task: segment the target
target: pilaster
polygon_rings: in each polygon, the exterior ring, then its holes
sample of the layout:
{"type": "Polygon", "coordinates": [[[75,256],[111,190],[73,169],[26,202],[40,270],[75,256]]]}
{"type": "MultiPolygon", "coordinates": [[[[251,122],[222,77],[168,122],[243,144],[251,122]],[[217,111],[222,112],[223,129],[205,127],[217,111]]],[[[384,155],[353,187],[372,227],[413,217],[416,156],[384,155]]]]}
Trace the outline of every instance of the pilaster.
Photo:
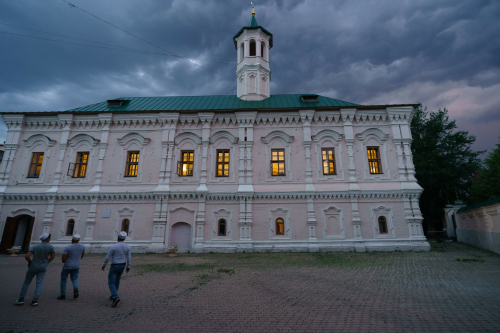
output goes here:
{"type": "Polygon", "coordinates": [[[98,166],[96,172],[96,177],[95,182],[93,188],[88,192],[98,192],[100,189],[101,182],[103,174],[103,165],[109,137],[109,132],[113,115],[110,113],[102,113],[97,115],[101,124],[101,136],[99,146],[99,155],[98,166]]]}
{"type": "Polygon", "coordinates": [[[252,177],[252,156],[251,151],[253,144],[253,126],[258,112],[236,112],[236,118],[239,126],[238,130],[239,138],[238,142],[239,150],[239,162],[238,177],[239,183],[238,192],[245,192],[243,193],[253,192],[252,177]]]}
{"type": "Polygon", "coordinates": [[[56,198],[55,195],[51,195],[46,198],[48,199],[47,208],[44,218],[42,222],[42,233],[46,233],[50,234],[51,232],[51,227],[53,223],[54,210],[54,206],[56,198]]]}
{"type": "Polygon", "coordinates": [[[207,166],[208,148],[210,136],[210,126],[215,113],[212,112],[205,112],[201,113],[197,113],[203,125],[202,136],[202,162],[200,176],[200,184],[196,192],[204,191],[202,192],[207,192],[208,190],[206,186],[207,180],[207,166]]]}
{"type": "Polygon", "coordinates": [[[341,116],[343,121],[344,129],[344,133],[347,149],[349,164],[348,170],[349,172],[349,190],[360,190],[359,186],[356,180],[356,170],[354,162],[354,152],[353,148],[354,142],[354,135],[353,126],[352,122],[356,113],[357,109],[341,109],[341,116]]]}
{"type": "Polygon", "coordinates": [[[195,231],[196,235],[195,236],[194,249],[193,249],[195,253],[203,253],[204,232],[205,216],[205,212],[206,196],[202,194],[198,196],[198,210],[196,216],[196,220],[195,231]]]}
{"type": "Polygon", "coordinates": [[[10,114],[6,114],[1,116],[2,117],[8,129],[4,146],[4,155],[2,163],[0,167],[0,192],[5,192],[8,184],[11,169],[19,143],[21,131],[23,126],[24,120],[25,119],[24,115],[10,114]]]}
{"type": "Polygon", "coordinates": [[[166,195],[154,195],[155,205],[155,209],[153,221],[153,236],[151,242],[152,242],[151,246],[154,248],[160,248],[164,246],[165,242],[165,230],[167,222],[168,197],[167,195],[166,195]]]}
{"type": "Polygon", "coordinates": [[[163,191],[167,192],[170,190],[170,186],[172,161],[174,149],[174,143],[176,128],[179,117],[179,113],[160,113],[160,118],[163,122],[162,135],[162,156],[161,163],[158,186],[154,191],[163,191]]]}
{"type": "Polygon", "coordinates": [[[67,145],[71,129],[72,124],[73,114],[59,114],[58,116],[62,129],[61,137],[59,147],[59,154],[58,161],[54,175],[53,183],[51,188],[46,192],[57,192],[59,183],[61,178],[62,170],[62,165],[66,152],[67,145]]]}
{"type": "Polygon", "coordinates": [[[91,198],[90,207],[88,215],[86,222],[86,227],[84,239],[85,240],[89,241],[94,240],[93,233],[96,220],[98,196],[96,195],[91,198]]]}

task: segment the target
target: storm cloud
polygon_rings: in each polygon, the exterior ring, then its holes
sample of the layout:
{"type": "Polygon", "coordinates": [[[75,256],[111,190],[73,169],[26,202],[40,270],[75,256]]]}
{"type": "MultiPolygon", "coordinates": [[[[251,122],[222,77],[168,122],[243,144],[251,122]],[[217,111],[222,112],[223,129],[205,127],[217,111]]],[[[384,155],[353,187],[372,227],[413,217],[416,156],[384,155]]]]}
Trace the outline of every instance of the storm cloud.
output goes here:
{"type": "MultiPolygon", "coordinates": [[[[500,3],[496,1],[407,1],[395,0],[373,1],[256,1],[255,11],[258,23],[274,34],[274,46],[270,51],[272,77],[271,94],[315,93],[359,104],[421,103],[431,110],[447,107],[460,128],[478,137],[474,148],[480,150],[493,149],[500,135],[500,3]]],[[[0,5],[0,111],[54,111],[65,110],[123,96],[150,96],[236,94],[236,53],[232,38],[238,30],[249,22],[251,10],[250,1],[198,1],[106,0],[94,1],[74,0],[70,2],[162,48],[162,50],[121,31],[60,0],[41,1],[24,0],[20,1],[3,1],[0,5]],[[112,46],[56,36],[19,28],[11,25],[149,52],[145,53],[105,48],[112,46]],[[166,55],[164,49],[191,60],[166,55]],[[27,37],[19,35],[58,40],[65,43],[27,37]],[[95,46],[83,46],[68,43],[81,43],[95,46]]],[[[5,125],[0,123],[0,141],[5,139],[5,125]]]]}

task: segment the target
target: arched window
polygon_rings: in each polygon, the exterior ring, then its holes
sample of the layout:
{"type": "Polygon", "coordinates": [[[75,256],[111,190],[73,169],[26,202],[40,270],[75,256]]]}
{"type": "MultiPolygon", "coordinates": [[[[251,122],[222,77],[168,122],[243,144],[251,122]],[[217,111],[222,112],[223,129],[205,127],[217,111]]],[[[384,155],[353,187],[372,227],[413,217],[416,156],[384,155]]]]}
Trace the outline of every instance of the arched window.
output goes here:
{"type": "Polygon", "coordinates": [[[281,218],[277,218],[276,221],[276,235],[284,235],[284,220],[281,218]]]}
{"type": "Polygon", "coordinates": [[[226,232],[227,228],[226,221],[225,219],[220,219],[218,223],[218,236],[226,236],[226,232]]]}
{"type": "Polygon", "coordinates": [[[73,235],[75,222],[73,219],[69,219],[71,220],[68,220],[66,232],[66,236],[71,236],[73,235]]]}
{"type": "Polygon", "coordinates": [[[386,234],[388,233],[387,222],[386,218],[384,216],[380,216],[378,219],[379,229],[380,234],[386,234]]]}
{"type": "Polygon", "coordinates": [[[244,49],[244,44],[243,42],[240,46],[240,61],[242,61],[243,60],[245,56],[244,49]]]}
{"type": "Polygon", "coordinates": [[[263,42],[261,42],[261,57],[262,59],[266,59],[265,54],[265,43],[263,42]]]}
{"type": "Polygon", "coordinates": [[[250,52],[249,56],[256,56],[256,44],[255,40],[250,40],[250,52]]]}
{"type": "Polygon", "coordinates": [[[122,222],[121,231],[125,231],[128,235],[129,232],[129,228],[130,222],[128,219],[124,219],[122,222]]]}

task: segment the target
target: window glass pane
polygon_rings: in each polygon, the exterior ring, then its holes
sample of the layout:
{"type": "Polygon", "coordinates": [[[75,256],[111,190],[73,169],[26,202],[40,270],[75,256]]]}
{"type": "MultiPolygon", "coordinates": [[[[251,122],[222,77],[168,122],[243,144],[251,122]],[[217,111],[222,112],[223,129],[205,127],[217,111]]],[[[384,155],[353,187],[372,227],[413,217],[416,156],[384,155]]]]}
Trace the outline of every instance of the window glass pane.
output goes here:
{"type": "Polygon", "coordinates": [[[284,160],[284,152],[283,151],[279,151],[279,160],[284,160]]]}
{"type": "Polygon", "coordinates": [[[220,152],[218,154],[218,162],[222,162],[223,160],[223,154],[224,153],[220,152]]]}
{"type": "Polygon", "coordinates": [[[41,165],[37,165],[36,168],[36,175],[40,175],[39,174],[41,170],[41,165]]]}
{"type": "Polygon", "coordinates": [[[277,158],[277,151],[272,151],[272,160],[276,160],[277,158]]]}
{"type": "Polygon", "coordinates": [[[81,167],[80,174],[79,172],[80,177],[84,177],[86,172],[86,165],[82,165],[81,167]]]}
{"type": "Polygon", "coordinates": [[[31,163],[36,163],[38,159],[38,155],[37,153],[33,153],[31,163]]]}
{"type": "Polygon", "coordinates": [[[329,150],[328,152],[329,156],[329,159],[332,160],[333,160],[333,150],[329,150]]]}
{"type": "Polygon", "coordinates": [[[225,158],[224,161],[227,162],[229,162],[229,152],[227,152],[224,154],[225,158]]]}
{"type": "Polygon", "coordinates": [[[278,163],[272,163],[272,175],[277,175],[278,173],[278,163]]]}
{"type": "Polygon", "coordinates": [[[280,163],[278,164],[279,166],[279,172],[280,174],[284,173],[285,169],[284,171],[284,163],[280,163]]]}
{"type": "Polygon", "coordinates": [[[325,160],[326,160],[326,151],[322,151],[322,159],[325,160]]]}
{"type": "Polygon", "coordinates": [[[38,157],[38,163],[40,163],[40,165],[43,161],[44,154],[42,153],[40,153],[38,157]]]}
{"type": "Polygon", "coordinates": [[[83,156],[83,163],[88,163],[88,153],[84,153],[83,156]]]}
{"type": "Polygon", "coordinates": [[[329,173],[328,166],[328,162],[326,161],[324,162],[323,163],[324,174],[328,174],[329,173]]]}

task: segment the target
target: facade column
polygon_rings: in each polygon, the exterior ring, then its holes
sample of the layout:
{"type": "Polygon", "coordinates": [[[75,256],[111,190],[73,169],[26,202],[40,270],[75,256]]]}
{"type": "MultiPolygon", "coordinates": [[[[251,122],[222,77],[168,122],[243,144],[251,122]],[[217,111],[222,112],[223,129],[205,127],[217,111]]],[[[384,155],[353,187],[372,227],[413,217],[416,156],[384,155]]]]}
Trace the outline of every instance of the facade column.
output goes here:
{"type": "Polygon", "coordinates": [[[253,128],[257,114],[257,112],[237,112],[236,116],[239,127],[238,131],[239,135],[238,146],[239,144],[239,159],[238,182],[239,180],[238,193],[253,194],[252,175],[253,177],[252,168],[252,156],[251,151],[253,144],[253,128]],[[246,159],[246,167],[245,164],[245,157],[246,159]]]}
{"type": "Polygon", "coordinates": [[[59,183],[61,178],[62,170],[62,165],[66,152],[67,144],[69,137],[71,129],[73,116],[72,114],[58,114],[59,122],[62,126],[62,130],[60,142],[59,147],[59,156],[58,161],[54,175],[53,183],[51,188],[46,192],[57,192],[59,183]]]}
{"type": "Polygon", "coordinates": [[[348,171],[349,169],[349,190],[353,190],[358,191],[360,190],[359,186],[356,181],[356,170],[354,162],[354,152],[353,148],[354,140],[354,134],[352,122],[356,113],[357,109],[340,109],[344,127],[344,134],[346,142],[349,164],[348,171]]]}
{"type": "Polygon", "coordinates": [[[1,116],[2,117],[8,129],[6,138],[4,146],[4,155],[2,163],[0,167],[0,192],[5,192],[8,185],[10,174],[11,169],[16,152],[19,145],[20,136],[23,125],[25,119],[24,115],[6,114],[1,116]]]}
{"type": "Polygon", "coordinates": [[[197,113],[203,125],[202,136],[202,162],[200,176],[200,184],[196,192],[204,191],[202,192],[207,192],[208,190],[206,185],[207,181],[207,167],[208,147],[210,136],[210,127],[214,116],[214,112],[205,112],[201,113],[197,113]]]}
{"type": "Polygon", "coordinates": [[[178,123],[179,113],[161,113],[160,118],[163,124],[162,133],[162,155],[158,186],[154,191],[156,192],[159,191],[167,192],[170,190],[169,186],[171,177],[172,161],[174,149],[174,143],[177,121],[178,123]]]}
{"type": "Polygon", "coordinates": [[[98,115],[101,126],[101,134],[99,146],[99,156],[98,165],[96,173],[96,179],[93,188],[88,192],[99,192],[103,174],[103,164],[107,147],[109,134],[112,118],[112,113],[102,113],[98,115]]]}
{"type": "Polygon", "coordinates": [[[310,151],[312,139],[311,138],[311,124],[315,111],[313,110],[301,110],[299,111],[302,123],[303,129],[304,142],[303,142],[305,149],[306,167],[305,171],[306,191],[316,191],[313,182],[312,178],[311,155],[311,151],[310,151]]]}
{"type": "Polygon", "coordinates": [[[155,204],[155,209],[153,221],[153,236],[151,242],[152,242],[151,246],[154,248],[162,248],[165,243],[165,230],[167,223],[168,196],[169,195],[154,195],[155,204]]]}
{"type": "Polygon", "coordinates": [[[253,247],[251,235],[251,228],[253,223],[252,214],[252,200],[251,196],[240,196],[240,201],[239,226],[239,231],[240,237],[237,252],[253,252],[253,247]]]}
{"type": "Polygon", "coordinates": [[[195,229],[195,238],[194,249],[193,249],[195,253],[202,253],[203,251],[204,234],[205,214],[206,194],[202,194],[198,196],[198,210],[196,216],[195,229]]]}
{"type": "Polygon", "coordinates": [[[92,195],[91,199],[89,212],[88,215],[86,222],[86,229],[85,233],[84,240],[89,241],[90,241],[94,240],[93,234],[94,228],[96,221],[97,209],[98,195],[92,195]]]}
{"type": "Polygon", "coordinates": [[[314,196],[310,195],[312,196],[308,196],[307,201],[307,214],[308,218],[307,222],[309,234],[309,252],[319,252],[319,247],[317,242],[316,231],[317,220],[316,219],[314,209],[314,196]]]}
{"type": "Polygon", "coordinates": [[[351,194],[351,204],[352,218],[352,222],[354,230],[354,239],[355,243],[354,244],[356,253],[357,252],[365,252],[366,250],[362,236],[361,231],[361,221],[358,206],[358,197],[357,195],[353,196],[351,194]]]}
{"type": "Polygon", "coordinates": [[[47,206],[47,210],[46,210],[44,218],[42,222],[42,233],[46,233],[50,234],[51,232],[51,227],[53,223],[54,208],[56,197],[55,195],[48,195],[47,198],[48,201],[47,206]]]}

